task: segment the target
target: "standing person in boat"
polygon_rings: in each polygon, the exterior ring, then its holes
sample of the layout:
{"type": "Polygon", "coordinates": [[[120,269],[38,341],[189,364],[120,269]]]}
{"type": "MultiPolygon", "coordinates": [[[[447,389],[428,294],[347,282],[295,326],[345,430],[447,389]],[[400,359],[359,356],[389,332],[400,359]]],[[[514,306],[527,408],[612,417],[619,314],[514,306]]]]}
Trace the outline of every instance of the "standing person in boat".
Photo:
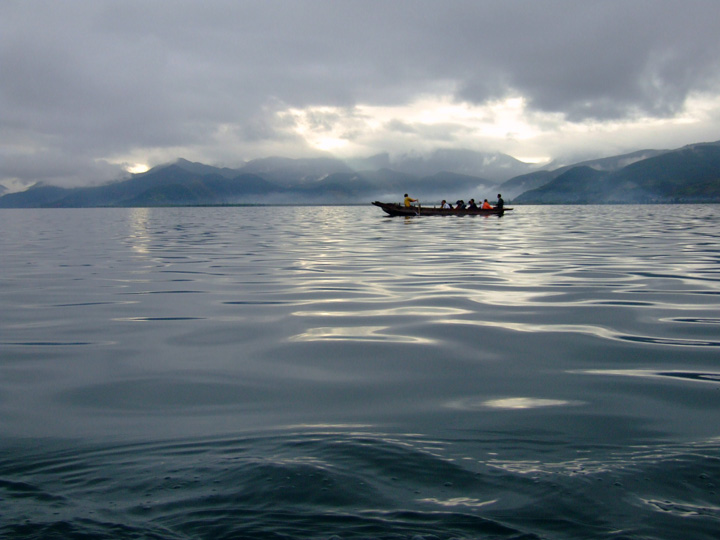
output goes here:
{"type": "Polygon", "coordinates": [[[467,208],[471,210],[477,210],[478,208],[474,200],[474,199],[471,198],[468,203],[467,208]]]}
{"type": "Polygon", "coordinates": [[[504,201],[502,198],[501,194],[498,194],[498,199],[495,208],[498,210],[503,210],[504,208],[504,201]]]}
{"type": "Polygon", "coordinates": [[[406,193],[404,196],[404,206],[407,208],[409,208],[413,205],[410,203],[414,202],[417,202],[417,199],[412,198],[406,193]]]}
{"type": "Polygon", "coordinates": [[[486,210],[492,210],[493,208],[490,204],[487,199],[484,199],[484,201],[481,207],[481,209],[486,210]]]}

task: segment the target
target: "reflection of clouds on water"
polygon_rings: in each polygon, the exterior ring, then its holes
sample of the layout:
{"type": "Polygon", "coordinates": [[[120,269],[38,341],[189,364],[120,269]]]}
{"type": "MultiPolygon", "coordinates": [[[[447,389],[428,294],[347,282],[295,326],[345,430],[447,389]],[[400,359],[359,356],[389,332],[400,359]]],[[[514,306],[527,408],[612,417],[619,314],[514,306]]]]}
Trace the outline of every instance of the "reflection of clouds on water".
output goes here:
{"type": "Polygon", "coordinates": [[[354,327],[325,327],[308,329],[306,332],[290,337],[291,341],[362,341],[375,341],[405,343],[423,343],[427,344],[435,342],[433,340],[414,336],[405,336],[394,334],[382,333],[390,328],[383,326],[356,326],[354,327]]]}
{"type": "Polygon", "coordinates": [[[526,397],[507,397],[487,400],[483,400],[478,398],[468,398],[453,400],[445,405],[449,408],[461,410],[496,409],[517,410],[582,405],[583,402],[554,399],[550,399],[526,397]]]}
{"type": "Polygon", "coordinates": [[[490,400],[483,402],[483,407],[503,409],[527,409],[562,406],[575,405],[578,403],[563,400],[530,398],[524,397],[518,397],[516,398],[507,398],[490,400]]]}
{"type": "Polygon", "coordinates": [[[623,464],[621,460],[617,462],[610,463],[599,461],[594,461],[589,458],[582,457],[578,459],[558,462],[546,462],[538,460],[510,460],[492,459],[487,461],[488,467],[500,469],[510,473],[522,475],[557,475],[569,477],[592,475],[614,472],[621,468],[623,464]]]}
{"type": "Polygon", "coordinates": [[[684,502],[664,500],[640,499],[646,504],[657,509],[662,512],[676,515],[681,517],[696,516],[709,516],[720,517],[720,506],[707,504],[703,505],[689,504],[684,502]]]}
{"type": "Polygon", "coordinates": [[[419,499],[419,502],[424,502],[436,504],[445,507],[456,507],[460,506],[476,508],[491,505],[499,501],[495,499],[484,501],[466,497],[455,497],[457,498],[445,499],[431,498],[419,499]]]}
{"type": "Polygon", "coordinates": [[[458,325],[466,325],[486,327],[497,327],[519,332],[546,334],[555,333],[567,333],[588,335],[605,339],[626,341],[650,345],[692,347],[720,347],[720,341],[675,338],[622,334],[602,326],[592,325],[566,324],[539,324],[535,322],[519,322],[480,320],[445,319],[438,322],[445,324],[458,325]]]}
{"type": "Polygon", "coordinates": [[[539,333],[548,333],[553,332],[586,334],[606,338],[612,338],[616,336],[608,329],[596,326],[586,325],[554,324],[545,324],[502,321],[478,320],[446,319],[442,321],[442,323],[454,325],[470,325],[475,326],[498,327],[520,332],[539,333]]]}
{"type": "Polygon", "coordinates": [[[148,229],[149,227],[150,208],[134,208],[129,211],[129,223],[130,233],[128,239],[134,252],[141,254],[148,254],[151,241],[148,229]]]}
{"type": "MultiPolygon", "coordinates": [[[[714,495],[714,484],[708,481],[712,478],[704,469],[708,464],[702,458],[711,458],[714,462],[720,438],[677,444],[655,444],[624,448],[606,455],[601,459],[594,458],[592,450],[588,450],[586,455],[567,460],[509,459],[491,458],[484,463],[489,467],[499,469],[513,474],[532,475],[538,479],[546,475],[556,479],[564,478],[596,476],[599,481],[603,475],[611,474],[614,481],[613,487],[623,487],[621,482],[624,478],[643,477],[646,482],[650,482],[650,477],[658,482],[656,489],[662,490],[675,483],[666,484],[667,479],[678,478],[690,474],[689,484],[694,484],[696,489],[705,490],[714,495]]],[[[667,497],[664,502],[668,507],[663,511],[672,511],[673,507],[680,513],[686,515],[692,513],[684,511],[695,506],[686,502],[678,506],[667,497]]],[[[661,507],[652,500],[643,500],[644,503],[661,507]]],[[[718,508],[713,506],[713,512],[718,508]]]]}
{"type": "MultiPolygon", "coordinates": [[[[542,305],[548,303],[559,304],[560,300],[565,298],[565,292],[559,292],[535,290],[520,290],[503,289],[494,291],[490,290],[470,298],[482,304],[501,306],[519,306],[542,305]]],[[[518,284],[513,282],[514,287],[518,284]]]]}
{"type": "MultiPolygon", "coordinates": [[[[384,309],[367,309],[369,310],[347,309],[342,311],[310,310],[296,311],[292,313],[293,316],[310,317],[374,317],[391,316],[442,317],[450,315],[461,315],[473,313],[468,310],[446,307],[423,306],[413,307],[391,307],[384,309]]],[[[377,306],[377,302],[367,304],[370,306],[377,306]]]]}

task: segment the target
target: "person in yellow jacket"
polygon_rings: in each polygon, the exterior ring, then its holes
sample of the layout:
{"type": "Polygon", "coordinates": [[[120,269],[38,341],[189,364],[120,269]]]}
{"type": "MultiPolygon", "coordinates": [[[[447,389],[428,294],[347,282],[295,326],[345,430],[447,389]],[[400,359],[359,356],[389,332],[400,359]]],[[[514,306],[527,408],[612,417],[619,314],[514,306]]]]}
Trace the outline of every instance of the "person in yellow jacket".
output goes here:
{"type": "Polygon", "coordinates": [[[417,199],[414,199],[408,196],[407,192],[404,196],[404,205],[407,209],[408,208],[412,206],[411,202],[417,202],[417,199]]]}

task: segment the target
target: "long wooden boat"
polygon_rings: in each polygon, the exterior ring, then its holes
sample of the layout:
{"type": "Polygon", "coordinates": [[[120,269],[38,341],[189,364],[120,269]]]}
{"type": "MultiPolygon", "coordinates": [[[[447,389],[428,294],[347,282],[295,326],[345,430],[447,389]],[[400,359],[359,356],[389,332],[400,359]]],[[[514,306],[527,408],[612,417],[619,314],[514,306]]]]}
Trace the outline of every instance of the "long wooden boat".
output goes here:
{"type": "Polygon", "coordinates": [[[375,200],[372,204],[379,207],[391,216],[455,216],[478,215],[484,216],[493,215],[503,216],[503,213],[514,209],[506,207],[502,209],[468,209],[458,210],[433,207],[417,206],[406,207],[402,204],[394,203],[385,203],[375,200]]]}

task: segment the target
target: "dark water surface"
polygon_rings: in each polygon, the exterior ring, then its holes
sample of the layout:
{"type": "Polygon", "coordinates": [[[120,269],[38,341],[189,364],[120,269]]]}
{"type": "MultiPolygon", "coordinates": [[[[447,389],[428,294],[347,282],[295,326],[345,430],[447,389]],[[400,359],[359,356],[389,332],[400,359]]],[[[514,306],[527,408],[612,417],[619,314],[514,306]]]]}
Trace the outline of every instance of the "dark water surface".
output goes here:
{"type": "Polygon", "coordinates": [[[0,538],[215,539],[250,538],[717,539],[720,535],[720,206],[520,207],[503,217],[389,218],[368,207],[333,207],[2,210],[0,220],[0,538]]]}

